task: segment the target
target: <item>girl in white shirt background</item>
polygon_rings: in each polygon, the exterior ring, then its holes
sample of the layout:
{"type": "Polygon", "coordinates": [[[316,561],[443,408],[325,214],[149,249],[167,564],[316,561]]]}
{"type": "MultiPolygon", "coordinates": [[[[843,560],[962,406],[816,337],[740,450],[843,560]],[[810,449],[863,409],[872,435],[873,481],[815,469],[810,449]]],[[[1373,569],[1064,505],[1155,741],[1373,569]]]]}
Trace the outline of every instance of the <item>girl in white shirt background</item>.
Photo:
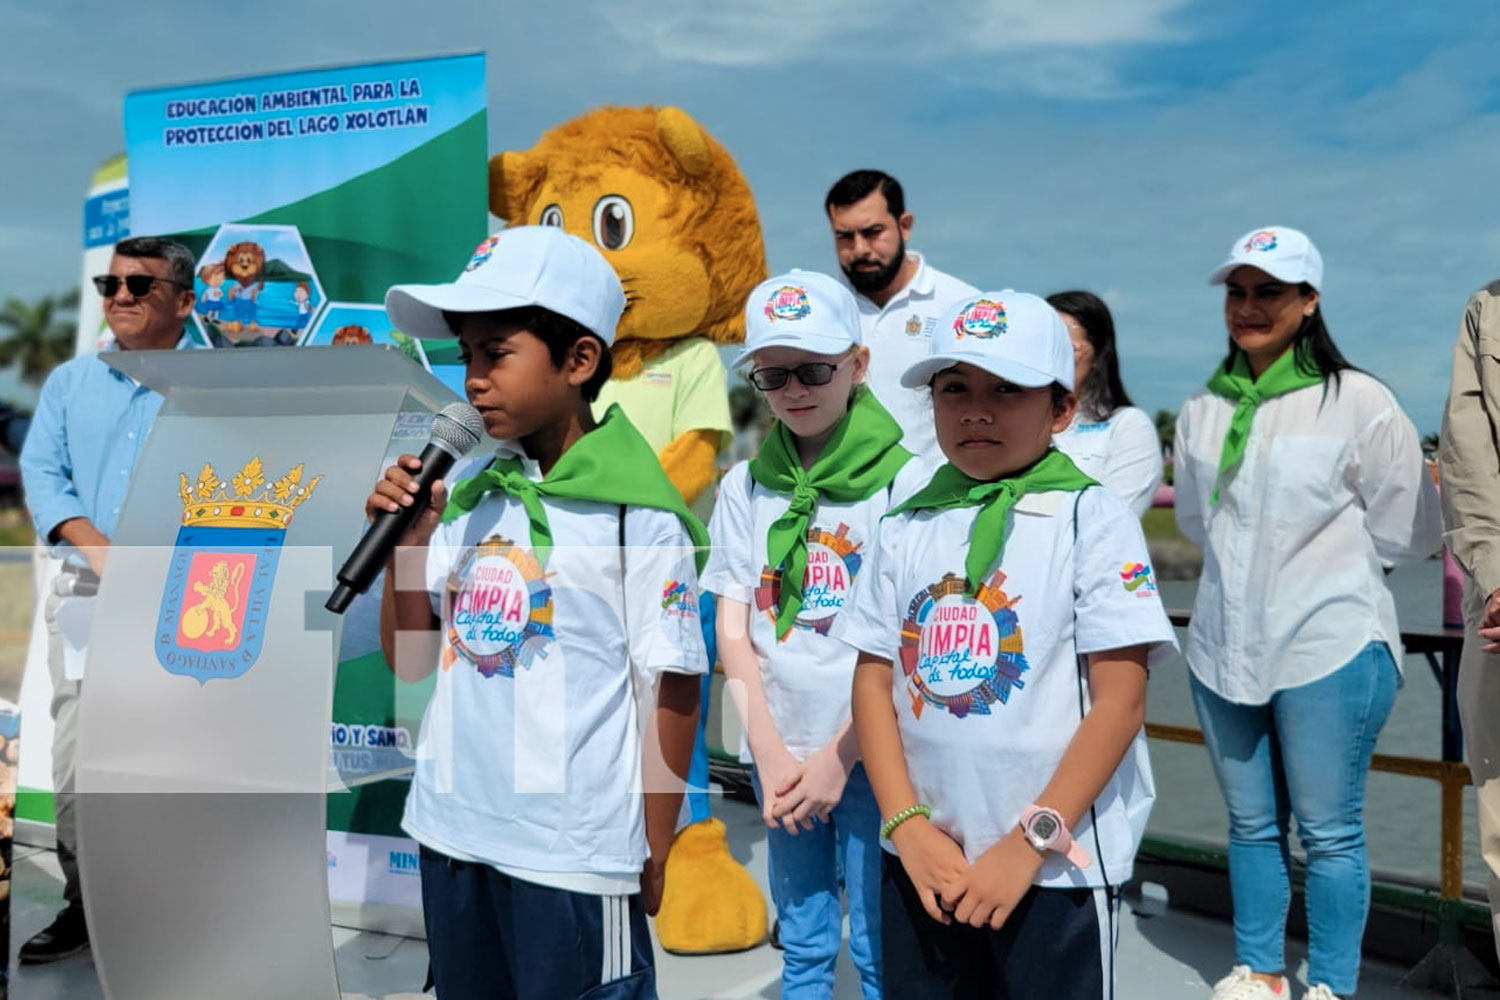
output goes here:
{"type": "Polygon", "coordinates": [[[883,520],[878,545],[833,633],[860,651],[852,699],[860,749],[885,821],[881,919],[886,995],[909,1000],[938,997],[1091,1000],[1112,997],[1117,889],[1128,878],[1154,794],[1143,729],[1148,661],[1172,654],[1176,639],[1158,598],[1140,525],[1124,503],[1081,472],[1050,440],[1072,418],[1074,365],[1066,329],[1055,310],[1039,297],[1007,290],[958,301],[940,318],[927,358],[908,368],[901,381],[908,388],[931,387],[937,440],[949,462],[883,520]]]}
{"type": "Polygon", "coordinates": [[[1054,445],[1072,458],[1081,470],[1126,502],[1139,518],[1148,510],[1164,475],[1160,438],[1151,417],[1132,404],[1121,379],[1114,323],[1107,305],[1093,293],[1075,290],[1051,294],[1046,300],[1059,312],[1068,331],[1073,349],[1077,411],[1066,429],[1053,435],[1054,445]]]}
{"type": "Polygon", "coordinates": [[[1354,994],[1371,887],[1363,824],[1364,785],[1373,749],[1399,686],[1399,625],[1382,575],[1399,562],[1430,556],[1441,543],[1436,493],[1424,467],[1416,430],[1384,384],[1345,361],[1327,331],[1321,312],[1322,258],[1309,239],[1292,228],[1270,227],[1241,236],[1210,281],[1224,284],[1229,353],[1213,380],[1183,405],[1176,426],[1176,517],[1182,530],[1205,551],[1189,635],[1187,657],[1195,706],[1230,818],[1229,857],[1237,964],[1214,988],[1213,1000],[1263,1000],[1288,996],[1283,950],[1290,891],[1289,819],[1294,816],[1307,858],[1308,998],[1332,1000],[1354,994]]]}
{"type": "Polygon", "coordinates": [[[862,346],[858,306],[845,285],[821,273],[793,271],[760,284],[746,305],[747,344],[735,366],[752,365],[749,376],[776,418],[754,459],[734,465],[724,477],[710,525],[713,548],[701,585],[719,596],[717,631],[728,687],[741,712],[768,834],[769,878],[784,955],[782,997],[821,1000],[832,995],[841,936],[840,869],[849,907],[849,949],[866,1000],[883,997],[880,944],[878,809],[859,758],[850,718],[850,692],[856,652],[828,636],[869,554],[880,519],[890,505],[922,481],[911,455],[899,445],[903,430],[862,383],[868,368],[869,350],[862,346]]]}

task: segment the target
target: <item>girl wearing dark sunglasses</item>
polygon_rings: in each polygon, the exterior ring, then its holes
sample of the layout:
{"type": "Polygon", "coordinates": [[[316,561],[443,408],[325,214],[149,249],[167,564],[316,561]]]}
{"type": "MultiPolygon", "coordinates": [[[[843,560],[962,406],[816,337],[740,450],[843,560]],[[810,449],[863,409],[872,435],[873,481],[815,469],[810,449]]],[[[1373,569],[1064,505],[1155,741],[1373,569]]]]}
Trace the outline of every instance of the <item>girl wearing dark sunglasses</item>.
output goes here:
{"type": "Polygon", "coordinates": [[[710,528],[714,548],[701,579],[702,589],[719,595],[717,633],[728,685],[743,718],[771,854],[772,890],[784,953],[783,997],[830,996],[840,944],[840,887],[834,876],[841,856],[850,918],[850,953],[866,998],[881,997],[878,810],[858,755],[849,712],[855,652],[829,635],[894,493],[899,500],[922,483],[908,452],[900,446],[901,428],[863,384],[870,356],[861,342],[858,306],[847,288],[827,275],[795,271],[759,285],[746,304],[747,347],[738,360],[777,418],[753,460],[734,466],[723,479],[710,528]]]}

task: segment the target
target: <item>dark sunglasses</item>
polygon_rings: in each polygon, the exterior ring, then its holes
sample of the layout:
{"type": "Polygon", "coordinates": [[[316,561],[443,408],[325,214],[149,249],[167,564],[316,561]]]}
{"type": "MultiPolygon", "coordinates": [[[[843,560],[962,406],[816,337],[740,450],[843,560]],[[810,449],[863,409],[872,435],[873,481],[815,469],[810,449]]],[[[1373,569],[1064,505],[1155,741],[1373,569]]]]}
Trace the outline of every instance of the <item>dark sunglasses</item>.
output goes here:
{"type": "Polygon", "coordinates": [[[133,297],[139,298],[147,296],[157,281],[162,281],[180,288],[190,287],[168,278],[142,274],[133,274],[124,277],[113,275],[101,275],[93,277],[92,281],[100,295],[107,299],[115,297],[122,281],[129,292],[133,297]]]}
{"type": "Polygon", "coordinates": [[[766,392],[782,388],[787,384],[789,378],[794,376],[802,385],[810,387],[823,385],[830,382],[834,373],[845,363],[841,361],[836,364],[821,362],[804,363],[793,368],[777,367],[768,367],[756,369],[749,374],[749,379],[756,388],[766,392]]]}

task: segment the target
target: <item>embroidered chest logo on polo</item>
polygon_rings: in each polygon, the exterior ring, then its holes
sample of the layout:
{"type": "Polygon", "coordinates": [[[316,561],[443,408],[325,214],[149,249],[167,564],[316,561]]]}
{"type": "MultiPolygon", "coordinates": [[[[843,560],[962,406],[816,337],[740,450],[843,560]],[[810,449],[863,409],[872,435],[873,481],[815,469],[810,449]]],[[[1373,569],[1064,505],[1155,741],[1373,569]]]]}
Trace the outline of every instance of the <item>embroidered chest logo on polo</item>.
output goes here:
{"type": "Polygon", "coordinates": [[[794,321],[807,318],[811,313],[810,303],[804,287],[785,285],[777,289],[768,299],[764,307],[764,314],[769,322],[784,321],[794,321]]]}
{"type": "Polygon", "coordinates": [[[905,331],[908,336],[918,336],[922,333],[923,327],[923,323],[921,318],[917,314],[913,313],[907,320],[905,324],[905,331]]]}
{"type": "Polygon", "coordinates": [[[513,677],[517,665],[529,670],[553,640],[554,601],[542,567],[530,551],[494,534],[476,546],[464,550],[444,589],[444,619],[448,638],[441,665],[447,671],[461,658],[474,666],[482,677],[513,677]]]}
{"type": "Polygon", "coordinates": [[[1245,251],[1256,251],[1267,252],[1275,249],[1278,243],[1275,231],[1267,229],[1256,232],[1249,237],[1244,246],[1245,251]]]}
{"type": "Polygon", "coordinates": [[[914,715],[919,719],[928,704],[959,718],[992,714],[994,703],[1007,704],[1012,692],[1025,686],[1021,676],[1029,669],[1019,620],[1014,608],[1021,598],[1008,596],[1002,588],[1007,576],[997,569],[972,598],[966,595],[963,575],[950,573],[912,597],[901,631],[900,661],[914,715]]]}
{"type": "Polygon", "coordinates": [[[966,336],[982,339],[988,339],[1005,333],[1007,329],[1007,318],[1003,302],[985,299],[977,299],[966,306],[957,316],[953,324],[954,333],[960,339],[966,336]]]}
{"type": "MultiPolygon", "coordinates": [[[[811,525],[806,533],[807,561],[803,576],[803,606],[794,621],[794,627],[826,635],[843,606],[862,563],[861,544],[848,537],[849,525],[840,523],[833,532],[811,525]]],[[[782,569],[764,566],[754,596],[757,609],[765,613],[772,622],[776,621],[782,578],[782,569]]]]}

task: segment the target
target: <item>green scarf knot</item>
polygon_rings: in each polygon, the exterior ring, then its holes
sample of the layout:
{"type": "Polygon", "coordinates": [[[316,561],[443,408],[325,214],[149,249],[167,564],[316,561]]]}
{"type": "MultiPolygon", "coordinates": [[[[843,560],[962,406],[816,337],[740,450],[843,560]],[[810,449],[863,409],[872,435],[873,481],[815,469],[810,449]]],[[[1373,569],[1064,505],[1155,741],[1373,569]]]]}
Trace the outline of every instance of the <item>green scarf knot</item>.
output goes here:
{"type": "Polygon", "coordinates": [[[1297,390],[1322,383],[1324,377],[1318,373],[1307,373],[1298,366],[1295,349],[1288,349],[1256,378],[1252,376],[1246,355],[1242,351],[1236,352],[1232,366],[1221,364],[1206,385],[1211,392],[1236,404],[1223,442],[1210,504],[1218,503],[1220,487],[1243,460],[1256,409],[1265,400],[1297,390]]]}
{"type": "Polygon", "coordinates": [[[849,408],[811,468],[804,468],[798,452],[795,437],[779,420],[773,425],[748,469],[753,480],[769,490],[791,497],[787,510],[770,525],[767,535],[767,564],[781,571],[776,623],[777,639],[786,638],[803,606],[803,581],[807,560],[807,536],[810,519],[821,499],[843,504],[861,501],[886,488],[912,455],[899,445],[903,430],[867,388],[857,389],[849,408]]]}
{"type": "Polygon", "coordinates": [[[1041,459],[1019,474],[992,481],[975,480],[949,463],[939,468],[927,486],[889,512],[888,517],[905,511],[980,507],[974,518],[965,562],[966,592],[973,596],[1003,555],[1009,513],[1021,498],[1031,493],[1051,491],[1078,491],[1099,483],[1082,472],[1066,454],[1052,447],[1041,459]]]}
{"type": "Polygon", "coordinates": [[[499,491],[519,499],[528,515],[530,543],[539,562],[545,564],[554,542],[542,497],[572,498],[617,505],[651,507],[677,515],[695,545],[695,560],[700,573],[707,558],[709,542],[706,528],[690,511],[665,474],[655,453],[617,405],[613,404],[596,427],[585,434],[566,450],[540,482],[526,477],[521,460],[513,456],[498,458],[483,471],[452,486],[442,520],[446,523],[473,509],[488,492],[499,491]]]}

